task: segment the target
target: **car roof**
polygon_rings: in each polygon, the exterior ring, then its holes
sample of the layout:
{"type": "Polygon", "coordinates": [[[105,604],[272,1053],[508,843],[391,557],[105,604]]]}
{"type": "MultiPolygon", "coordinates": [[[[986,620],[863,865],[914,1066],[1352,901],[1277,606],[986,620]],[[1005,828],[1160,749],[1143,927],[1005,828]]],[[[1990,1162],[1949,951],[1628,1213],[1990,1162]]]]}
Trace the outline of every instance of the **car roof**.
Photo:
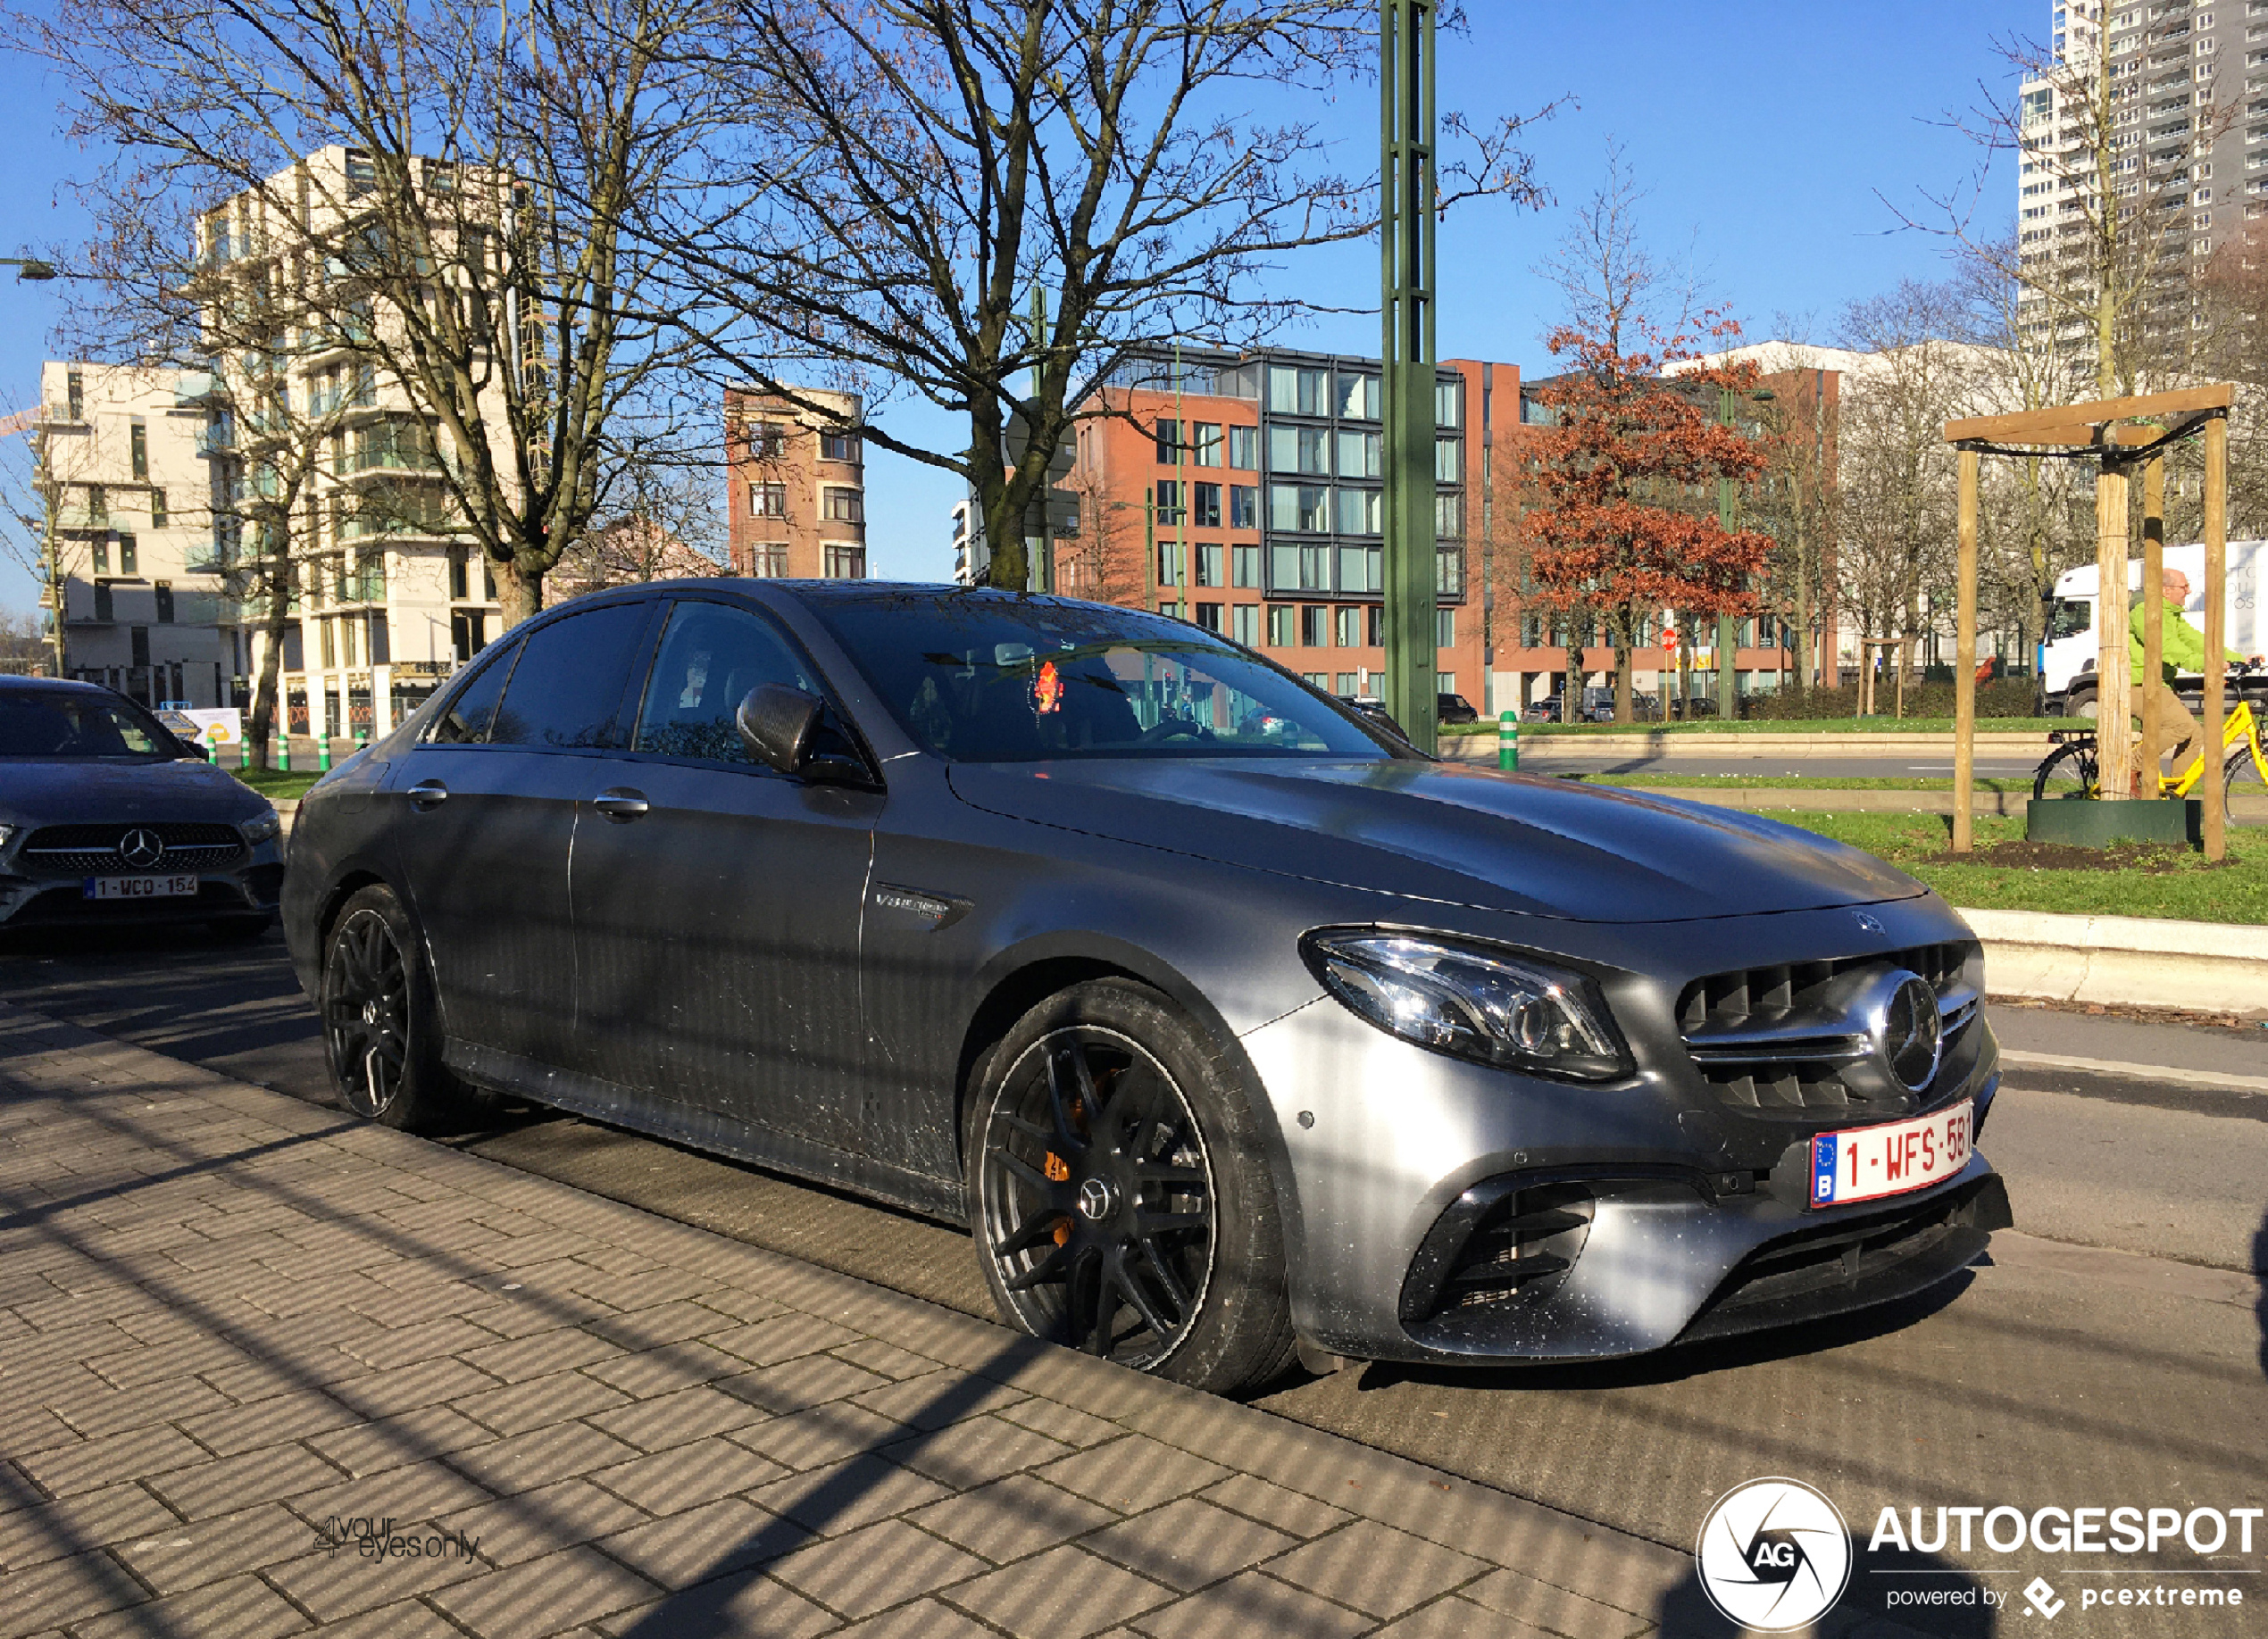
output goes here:
{"type": "MultiPolygon", "coordinates": [[[[907,601],[938,603],[974,600],[1025,607],[1040,604],[1124,609],[1121,605],[1096,604],[1086,600],[1046,595],[1021,594],[987,587],[966,587],[952,583],[899,582],[868,579],[803,579],[744,577],[703,577],[656,580],[584,595],[596,599],[603,595],[628,596],[699,590],[785,596],[807,604],[902,603],[907,601]]],[[[552,607],[563,610],[583,601],[579,597],[552,607]]]]}
{"type": "Polygon", "coordinates": [[[0,692],[65,691],[116,698],[115,692],[103,686],[77,679],[25,676],[8,674],[0,676],[0,692]]]}

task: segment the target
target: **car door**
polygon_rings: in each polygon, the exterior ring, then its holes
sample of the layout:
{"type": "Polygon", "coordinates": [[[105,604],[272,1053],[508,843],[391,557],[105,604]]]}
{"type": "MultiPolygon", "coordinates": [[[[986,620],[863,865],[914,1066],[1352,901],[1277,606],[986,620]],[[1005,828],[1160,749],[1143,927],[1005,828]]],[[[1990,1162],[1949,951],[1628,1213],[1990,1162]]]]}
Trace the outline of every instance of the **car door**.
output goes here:
{"type": "Polygon", "coordinates": [[[825,695],[824,684],[795,643],[768,619],[734,602],[685,598],[671,604],[627,748],[589,770],[573,853],[571,893],[579,979],[578,1047],[590,1073],[672,1100],[688,1118],[761,1126],[785,1138],[846,1151],[859,1148],[864,1046],[858,1006],[858,927],[880,792],[806,783],[755,762],[733,727],[736,706],[758,684],[780,683],[825,695]]]}
{"type": "Polygon", "coordinates": [[[395,830],[412,906],[425,931],[454,1062],[506,1079],[517,1079],[537,1065],[554,1064],[574,1023],[575,978],[567,874],[578,804],[589,789],[591,771],[612,745],[625,690],[653,605],[632,602],[607,604],[544,623],[482,667],[441,713],[431,734],[389,783],[389,800],[402,805],[395,830]]]}

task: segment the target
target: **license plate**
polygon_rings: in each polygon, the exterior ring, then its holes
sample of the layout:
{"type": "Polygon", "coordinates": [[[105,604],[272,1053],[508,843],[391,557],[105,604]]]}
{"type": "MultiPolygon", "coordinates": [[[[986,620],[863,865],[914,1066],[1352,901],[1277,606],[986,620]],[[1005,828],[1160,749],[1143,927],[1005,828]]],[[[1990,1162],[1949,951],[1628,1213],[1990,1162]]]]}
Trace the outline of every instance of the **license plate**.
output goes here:
{"type": "Polygon", "coordinates": [[[1969,1158],[1974,1103],[1965,1101],[1930,1115],[1905,1121],[1820,1135],[1814,1139],[1811,1207],[1819,1208],[1889,1196],[1925,1188],[1958,1174],[1969,1158]]]}
{"type": "Polygon", "coordinates": [[[197,895],[200,879],[194,874],[92,878],[84,880],[82,895],[88,900],[125,900],[197,895]]]}

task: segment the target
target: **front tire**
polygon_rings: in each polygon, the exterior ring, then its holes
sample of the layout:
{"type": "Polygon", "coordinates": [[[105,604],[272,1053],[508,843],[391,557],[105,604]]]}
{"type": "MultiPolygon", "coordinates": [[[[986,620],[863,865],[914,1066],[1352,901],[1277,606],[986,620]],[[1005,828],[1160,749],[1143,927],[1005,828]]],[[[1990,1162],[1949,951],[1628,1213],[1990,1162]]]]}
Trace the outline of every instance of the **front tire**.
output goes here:
{"type": "Polygon", "coordinates": [[[1004,1319],[1026,1333],[1214,1393],[1230,1391],[1276,1377],[1293,1358],[1281,1222],[1257,1120],[1222,1055],[1162,995],[1127,980],[1082,983],[1033,1007],[978,1064],[963,1123],[965,1204],[988,1283],[1004,1319]]]}
{"type": "Polygon", "coordinates": [[[321,1002],[327,1058],[336,1094],[351,1114],[413,1133],[444,1130],[463,1120],[471,1102],[439,1061],[439,1028],[432,986],[411,920],[390,888],[373,884],[359,890],[344,903],[325,940],[321,1002]]]}

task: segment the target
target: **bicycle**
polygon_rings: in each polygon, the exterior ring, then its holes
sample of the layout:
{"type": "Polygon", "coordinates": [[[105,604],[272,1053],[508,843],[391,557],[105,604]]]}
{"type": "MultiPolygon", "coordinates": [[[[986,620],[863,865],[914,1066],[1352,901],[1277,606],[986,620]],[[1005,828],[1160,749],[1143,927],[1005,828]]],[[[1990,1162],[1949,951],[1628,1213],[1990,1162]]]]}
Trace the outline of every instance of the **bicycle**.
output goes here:
{"type": "MultiPolygon", "coordinates": [[[[2247,699],[2240,695],[2224,719],[2222,764],[2226,795],[2230,797],[2268,795],[2268,746],[2264,746],[2262,723],[2247,699]]],[[[2048,797],[2051,783],[2059,786],[2055,795],[2095,797],[2100,795],[2097,736],[2092,731],[2056,731],[2048,736],[2057,745],[2036,768],[2032,792],[2035,800],[2048,797]]],[[[2163,797],[2187,797],[2194,794],[2207,764],[2205,755],[2194,756],[2186,770],[2177,776],[2159,775],[2158,795],[2163,797]]]]}

